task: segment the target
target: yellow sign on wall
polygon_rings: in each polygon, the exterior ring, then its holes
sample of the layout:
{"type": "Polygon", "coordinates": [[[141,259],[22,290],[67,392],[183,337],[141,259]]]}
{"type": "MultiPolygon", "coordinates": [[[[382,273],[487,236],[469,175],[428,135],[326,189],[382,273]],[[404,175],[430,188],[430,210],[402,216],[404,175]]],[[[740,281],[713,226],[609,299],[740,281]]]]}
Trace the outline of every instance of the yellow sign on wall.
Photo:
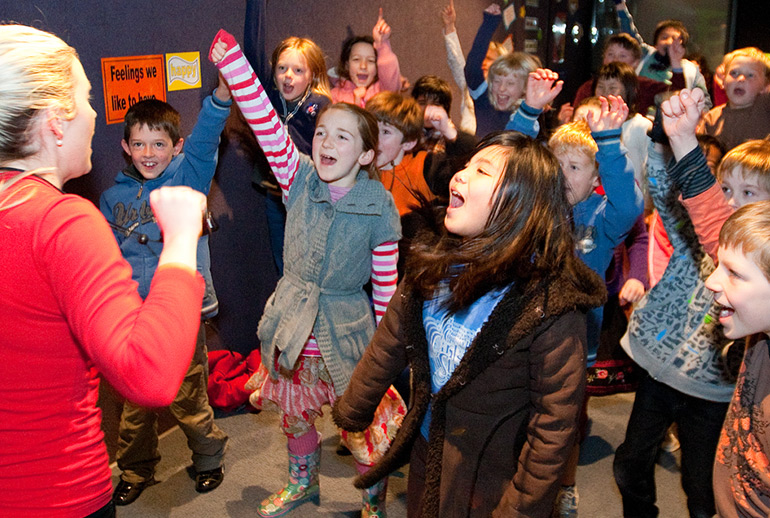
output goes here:
{"type": "Polygon", "coordinates": [[[163,54],[142,56],[117,57],[101,59],[106,119],[107,124],[119,123],[123,121],[126,112],[132,105],[141,100],[154,98],[165,101],[166,97],[163,54]]]}
{"type": "Polygon", "coordinates": [[[201,87],[200,56],[200,52],[185,52],[181,53],[166,54],[166,66],[168,89],[170,91],[199,88],[201,87]]]}

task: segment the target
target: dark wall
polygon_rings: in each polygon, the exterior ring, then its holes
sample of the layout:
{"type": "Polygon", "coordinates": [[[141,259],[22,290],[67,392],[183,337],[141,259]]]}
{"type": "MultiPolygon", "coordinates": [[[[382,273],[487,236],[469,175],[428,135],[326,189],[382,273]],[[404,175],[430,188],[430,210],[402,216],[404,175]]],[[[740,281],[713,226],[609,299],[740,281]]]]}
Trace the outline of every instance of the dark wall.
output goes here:
{"type": "Polygon", "coordinates": [[[770,52],[770,31],[768,31],[768,23],[770,19],[770,3],[766,0],[733,0],[732,12],[735,18],[731,23],[731,36],[726,52],[742,47],[753,46],[758,47],[766,52],[770,52]]]}

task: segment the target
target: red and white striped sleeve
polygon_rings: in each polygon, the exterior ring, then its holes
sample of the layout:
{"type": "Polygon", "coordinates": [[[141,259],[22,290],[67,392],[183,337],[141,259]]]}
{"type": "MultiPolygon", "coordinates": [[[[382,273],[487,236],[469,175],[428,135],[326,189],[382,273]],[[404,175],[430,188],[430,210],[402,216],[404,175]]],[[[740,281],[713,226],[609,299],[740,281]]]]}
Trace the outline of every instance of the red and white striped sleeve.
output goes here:
{"type": "Polygon", "coordinates": [[[385,242],[375,248],[372,253],[372,273],[371,275],[373,302],[375,313],[376,322],[378,326],[380,321],[384,315],[390,300],[397,289],[398,277],[397,269],[398,255],[398,242],[385,242]]]}
{"type": "MultiPolygon", "coordinates": [[[[288,195],[289,189],[299,166],[299,153],[266,94],[259,80],[234,37],[221,29],[213,40],[212,48],[219,41],[226,43],[228,48],[224,58],[215,64],[229,85],[232,96],[255,135],[268,161],[282,191],[285,200],[288,195]]],[[[209,59],[213,61],[210,51],[209,59]]]]}

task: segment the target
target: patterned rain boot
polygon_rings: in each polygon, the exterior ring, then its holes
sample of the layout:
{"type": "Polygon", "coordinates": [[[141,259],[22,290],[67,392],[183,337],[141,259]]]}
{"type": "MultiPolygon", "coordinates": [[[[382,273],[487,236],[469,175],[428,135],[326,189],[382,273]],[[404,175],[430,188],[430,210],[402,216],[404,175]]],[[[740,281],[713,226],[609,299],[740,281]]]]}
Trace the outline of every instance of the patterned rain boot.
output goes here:
{"type": "Polygon", "coordinates": [[[296,507],[308,501],[312,501],[319,506],[319,469],[321,449],[320,444],[316,450],[305,456],[298,456],[289,452],[289,480],[286,486],[280,491],[269,496],[258,505],[257,514],[264,518],[279,517],[296,507]]]}
{"type": "Polygon", "coordinates": [[[387,491],[388,477],[385,477],[370,488],[364,489],[362,493],[362,507],[361,518],[386,518],[387,516],[385,503],[387,491]]]}

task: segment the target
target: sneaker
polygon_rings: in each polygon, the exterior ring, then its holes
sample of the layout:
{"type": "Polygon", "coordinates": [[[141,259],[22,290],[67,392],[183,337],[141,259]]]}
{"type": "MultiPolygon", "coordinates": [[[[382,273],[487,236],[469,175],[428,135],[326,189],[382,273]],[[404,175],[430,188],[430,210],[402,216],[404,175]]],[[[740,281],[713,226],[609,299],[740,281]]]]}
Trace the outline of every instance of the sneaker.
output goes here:
{"type": "Polygon", "coordinates": [[[579,495],[576,486],[572,485],[573,486],[561,486],[556,499],[552,515],[553,518],[578,518],[578,507],[579,495]]]}

